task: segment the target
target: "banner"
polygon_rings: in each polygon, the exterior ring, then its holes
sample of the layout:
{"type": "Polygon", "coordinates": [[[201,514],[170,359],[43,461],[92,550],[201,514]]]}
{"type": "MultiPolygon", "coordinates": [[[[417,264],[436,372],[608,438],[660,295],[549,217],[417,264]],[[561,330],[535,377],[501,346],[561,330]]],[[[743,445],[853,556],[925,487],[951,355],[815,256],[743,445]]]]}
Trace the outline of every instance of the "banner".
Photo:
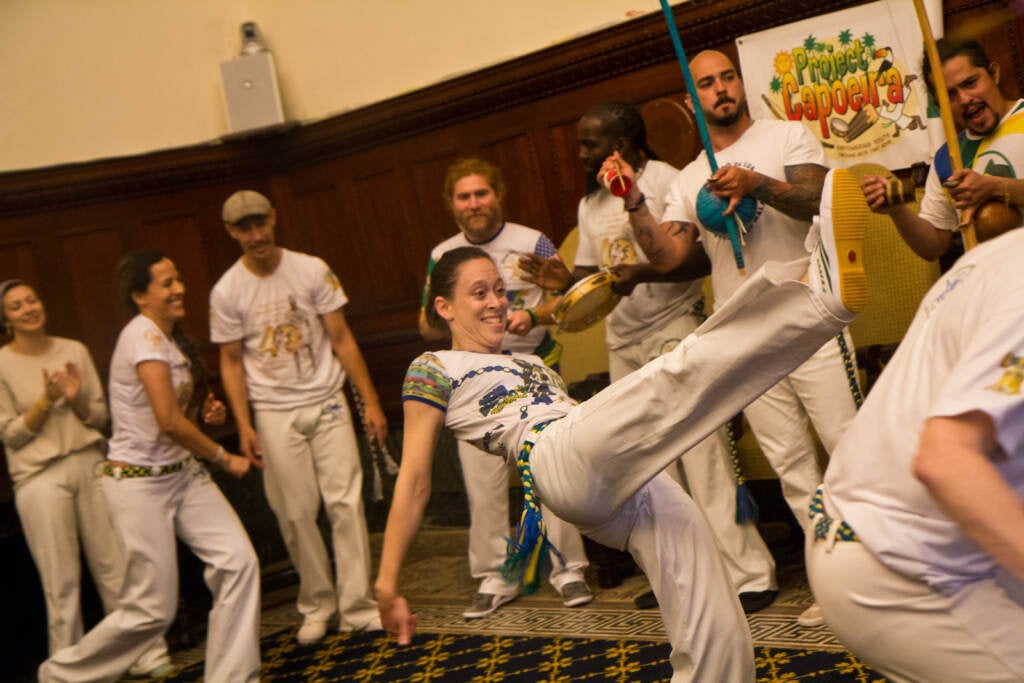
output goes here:
{"type": "MultiPolygon", "coordinates": [[[[937,107],[929,111],[927,91],[921,70],[923,40],[913,4],[906,0],[883,0],[740,37],[736,42],[751,115],[755,118],[773,118],[803,122],[822,143],[830,167],[844,167],[869,160],[891,169],[907,168],[916,162],[927,162],[944,140],[937,107]]],[[[934,36],[941,36],[942,0],[926,0],[925,4],[934,36]]]]}

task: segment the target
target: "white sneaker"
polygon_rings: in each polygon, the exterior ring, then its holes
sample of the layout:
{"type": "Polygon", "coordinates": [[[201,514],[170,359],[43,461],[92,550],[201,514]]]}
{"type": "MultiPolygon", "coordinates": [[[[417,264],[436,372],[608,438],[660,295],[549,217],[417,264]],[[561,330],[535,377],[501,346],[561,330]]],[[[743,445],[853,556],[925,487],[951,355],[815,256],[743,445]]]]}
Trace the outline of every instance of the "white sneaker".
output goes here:
{"type": "Polygon", "coordinates": [[[326,634],[327,630],[327,621],[314,619],[306,617],[296,635],[297,642],[301,645],[309,645],[314,644],[322,640],[326,634]]]}
{"type": "Polygon", "coordinates": [[[812,231],[817,227],[818,239],[811,252],[808,276],[810,286],[821,295],[824,303],[835,316],[848,321],[865,306],[867,299],[867,280],[863,265],[863,241],[869,217],[869,210],[858,182],[848,169],[833,169],[825,178],[819,215],[815,218],[812,231]]]}
{"type": "Polygon", "coordinates": [[[825,622],[822,612],[819,606],[815,602],[797,617],[797,622],[801,627],[810,628],[822,626],[825,622]]]}

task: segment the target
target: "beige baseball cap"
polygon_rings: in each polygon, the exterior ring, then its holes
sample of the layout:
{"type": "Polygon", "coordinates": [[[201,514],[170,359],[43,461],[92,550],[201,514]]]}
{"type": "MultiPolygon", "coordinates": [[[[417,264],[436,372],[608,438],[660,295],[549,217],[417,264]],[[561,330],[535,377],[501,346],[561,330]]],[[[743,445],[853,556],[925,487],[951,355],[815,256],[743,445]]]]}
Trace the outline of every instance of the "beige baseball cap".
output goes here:
{"type": "Polygon", "coordinates": [[[272,207],[268,198],[258,192],[250,190],[241,190],[234,193],[224,202],[222,210],[222,220],[229,224],[235,224],[250,216],[264,216],[268,215],[272,207]]]}

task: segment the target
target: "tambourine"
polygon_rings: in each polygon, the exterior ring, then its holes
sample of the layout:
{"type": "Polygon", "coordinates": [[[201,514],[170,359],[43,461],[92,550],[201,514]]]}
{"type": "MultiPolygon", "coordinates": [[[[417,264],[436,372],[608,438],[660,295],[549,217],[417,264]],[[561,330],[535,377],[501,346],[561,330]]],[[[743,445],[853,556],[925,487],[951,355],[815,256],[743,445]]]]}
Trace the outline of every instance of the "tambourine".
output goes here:
{"type": "Polygon", "coordinates": [[[553,313],[553,317],[558,327],[558,332],[577,332],[585,330],[600,321],[615,308],[622,297],[612,292],[613,276],[606,272],[597,272],[578,281],[568,290],[553,313]]]}

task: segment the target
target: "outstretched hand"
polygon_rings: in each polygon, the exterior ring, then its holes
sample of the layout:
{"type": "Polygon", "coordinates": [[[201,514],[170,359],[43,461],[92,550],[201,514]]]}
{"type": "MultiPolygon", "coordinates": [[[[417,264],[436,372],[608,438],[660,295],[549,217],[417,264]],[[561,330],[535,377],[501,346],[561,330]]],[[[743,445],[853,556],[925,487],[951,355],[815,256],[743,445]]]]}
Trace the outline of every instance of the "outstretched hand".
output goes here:
{"type": "Polygon", "coordinates": [[[543,258],[537,254],[529,253],[521,255],[518,261],[518,267],[525,281],[538,285],[544,289],[561,291],[567,289],[572,281],[572,275],[566,265],[558,255],[547,258],[543,258]]]}
{"type": "Polygon", "coordinates": [[[382,625],[386,632],[397,637],[398,645],[406,645],[410,644],[418,623],[418,616],[410,611],[407,601],[400,595],[388,598],[382,598],[378,596],[378,607],[382,625]]]}

